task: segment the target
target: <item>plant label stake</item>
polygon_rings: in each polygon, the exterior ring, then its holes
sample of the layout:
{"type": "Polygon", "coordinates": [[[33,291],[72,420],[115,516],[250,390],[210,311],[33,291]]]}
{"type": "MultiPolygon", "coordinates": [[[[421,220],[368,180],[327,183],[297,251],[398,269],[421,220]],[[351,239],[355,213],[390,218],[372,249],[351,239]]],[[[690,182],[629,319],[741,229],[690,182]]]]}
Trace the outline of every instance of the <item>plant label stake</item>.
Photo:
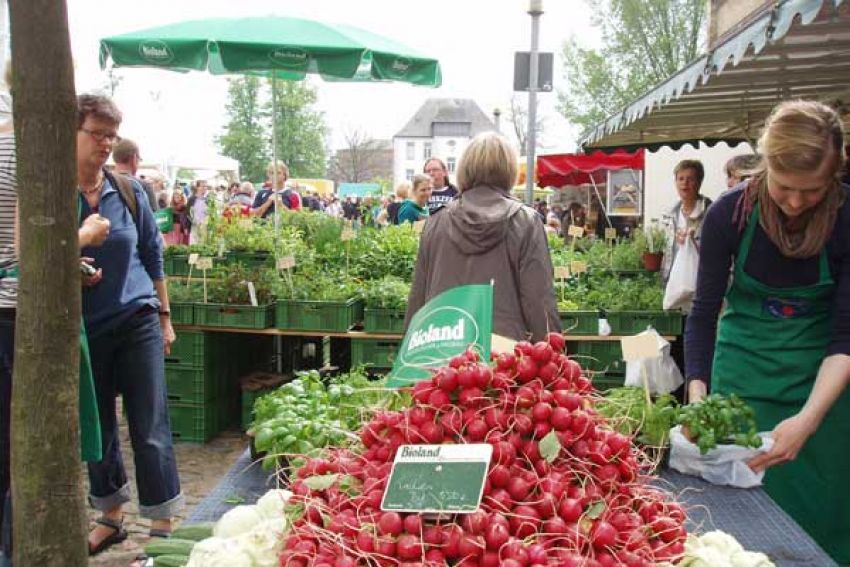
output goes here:
{"type": "Polygon", "coordinates": [[[197,262],[199,255],[198,253],[190,253],[187,261],[189,268],[186,283],[187,287],[189,287],[191,280],[192,272],[193,268],[197,262]]]}
{"type": "Polygon", "coordinates": [[[570,277],[570,270],[568,266],[554,266],[554,275],[557,280],[560,280],[560,284],[561,300],[563,301],[565,298],[565,280],[570,277]]]}
{"type": "Polygon", "coordinates": [[[615,241],[617,238],[617,232],[615,228],[606,228],[605,231],[605,236],[604,236],[607,241],[615,241]]]}
{"type": "Polygon", "coordinates": [[[217,257],[220,258],[224,258],[226,245],[224,239],[222,238],[223,239],[219,239],[217,257]]]}
{"type": "Polygon", "coordinates": [[[418,220],[420,221],[415,221],[413,224],[413,228],[414,232],[418,235],[421,235],[424,229],[424,228],[426,221],[424,220],[418,220]]]}
{"type": "Polygon", "coordinates": [[[575,253],[575,247],[577,239],[581,238],[584,234],[584,228],[576,225],[570,225],[568,229],[568,234],[571,238],[571,248],[570,246],[571,253],[575,253]]]}
{"type": "Polygon", "coordinates": [[[258,303],[255,285],[252,281],[248,281],[247,284],[249,294],[250,302],[253,307],[258,307],[258,303]]]}
{"type": "Polygon", "coordinates": [[[354,239],[356,235],[353,229],[349,226],[345,226],[342,231],[340,237],[343,242],[349,241],[354,239]]]}
{"type": "Polygon", "coordinates": [[[479,508],[488,469],[492,456],[492,444],[465,444],[461,445],[401,445],[396,454],[381,505],[381,510],[432,514],[451,513],[473,513],[479,508]]]}
{"type": "Polygon", "coordinates": [[[287,270],[292,268],[296,265],[294,256],[285,256],[277,259],[277,266],[278,270],[287,270]]]}
{"type": "Polygon", "coordinates": [[[652,405],[649,388],[648,377],[646,372],[645,361],[649,359],[659,358],[660,354],[656,337],[650,334],[640,334],[635,336],[623,337],[621,341],[624,362],[636,362],[640,364],[641,374],[647,406],[652,405]]]}
{"type": "Polygon", "coordinates": [[[582,274],[587,272],[587,263],[583,261],[571,261],[570,266],[570,272],[574,275],[582,274]]]}
{"type": "Polygon", "coordinates": [[[210,257],[198,257],[196,263],[197,268],[202,271],[203,285],[203,297],[204,303],[208,303],[207,282],[207,270],[212,268],[213,264],[213,259],[210,257]]]}

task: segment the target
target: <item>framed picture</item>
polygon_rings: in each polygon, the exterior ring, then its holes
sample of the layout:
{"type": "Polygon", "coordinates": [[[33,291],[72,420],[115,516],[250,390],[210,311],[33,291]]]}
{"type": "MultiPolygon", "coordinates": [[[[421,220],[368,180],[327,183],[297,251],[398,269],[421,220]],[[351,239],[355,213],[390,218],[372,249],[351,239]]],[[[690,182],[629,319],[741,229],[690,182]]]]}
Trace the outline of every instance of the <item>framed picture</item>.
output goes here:
{"type": "Polygon", "coordinates": [[[642,216],[643,196],[641,170],[623,169],[608,172],[607,189],[607,212],[609,216],[642,216]]]}

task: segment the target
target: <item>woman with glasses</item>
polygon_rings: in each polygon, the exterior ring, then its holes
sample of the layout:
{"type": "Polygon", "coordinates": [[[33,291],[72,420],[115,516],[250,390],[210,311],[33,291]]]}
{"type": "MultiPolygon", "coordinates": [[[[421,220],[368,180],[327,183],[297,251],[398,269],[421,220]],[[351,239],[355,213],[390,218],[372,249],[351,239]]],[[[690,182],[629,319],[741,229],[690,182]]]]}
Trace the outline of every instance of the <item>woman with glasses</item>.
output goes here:
{"type": "Polygon", "coordinates": [[[121,393],[134,454],[140,515],[151,520],[150,536],[166,537],[170,534],[172,517],[181,509],[183,502],[172,444],[165,385],[164,358],[175,338],[170,320],[169,303],[163,269],[161,239],[150,207],[140,184],[130,179],[135,203],[130,202],[119,185],[121,180],[106,173],[103,167],[112,149],[122,117],[120,112],[109,98],[97,95],[80,95],[78,101],[77,162],[80,218],[84,220],[92,215],[100,215],[110,221],[110,234],[99,248],[83,248],[83,255],[92,258],[94,267],[102,270],[102,277],[83,291],[83,313],[88,336],[101,431],[103,460],[88,464],[91,504],[102,513],[89,537],[89,552],[95,554],[128,537],[123,525],[122,507],[130,500],[130,489],[119,445],[116,396],[121,393]]]}
{"type": "Polygon", "coordinates": [[[767,120],[758,147],[762,160],[751,178],[722,195],[705,216],[696,295],[686,331],[685,357],[690,400],[697,401],[708,393],[736,394],[754,409],[760,430],[771,432],[775,446],[748,462],[757,471],[767,469],[764,481],[767,492],[840,564],[850,563],[850,492],[845,483],[850,474],[850,459],[844,451],[850,435],[850,395],[846,390],[850,374],[850,188],[839,181],[844,164],[842,121],[832,108],[817,102],[796,100],[780,104],[767,120]],[[730,267],[734,275],[729,286],[730,267]]]}

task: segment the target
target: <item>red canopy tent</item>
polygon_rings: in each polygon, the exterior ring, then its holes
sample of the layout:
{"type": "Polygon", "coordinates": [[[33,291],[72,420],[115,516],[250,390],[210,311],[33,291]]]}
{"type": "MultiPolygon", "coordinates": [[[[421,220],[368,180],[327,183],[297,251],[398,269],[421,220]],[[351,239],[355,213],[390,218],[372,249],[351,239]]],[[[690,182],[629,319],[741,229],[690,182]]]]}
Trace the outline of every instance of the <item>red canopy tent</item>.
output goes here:
{"type": "Polygon", "coordinates": [[[579,154],[562,154],[539,156],[537,160],[537,182],[539,187],[591,184],[589,183],[605,184],[608,170],[633,169],[643,171],[645,149],[640,149],[633,153],[619,151],[609,154],[599,151],[587,155],[579,154]]]}

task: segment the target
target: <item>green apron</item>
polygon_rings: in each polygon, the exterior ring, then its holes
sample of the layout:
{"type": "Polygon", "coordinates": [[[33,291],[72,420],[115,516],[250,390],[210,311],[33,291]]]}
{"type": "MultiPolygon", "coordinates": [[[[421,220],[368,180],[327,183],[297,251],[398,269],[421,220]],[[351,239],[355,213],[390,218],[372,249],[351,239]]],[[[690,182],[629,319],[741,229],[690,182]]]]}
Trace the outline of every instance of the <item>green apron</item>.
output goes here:
{"type": "MultiPolygon", "coordinates": [[[[726,306],[720,320],[712,376],[712,391],[724,394],[737,394],[754,408],[760,431],[770,431],[781,421],[796,414],[807,400],[830,341],[832,330],[834,283],[830,274],[826,250],[822,251],[819,260],[819,281],[815,285],[784,289],[769,287],[749,276],[744,270],[759,217],[759,208],[755,207],[741,243],[735,263],[733,283],[726,296],[726,306]]],[[[845,450],[850,434],[850,392],[844,391],[814,435],[808,440],[795,461],[769,468],[765,476],[764,486],[769,495],[790,515],[840,564],[850,563],[850,492],[847,482],[850,477],[850,458],[845,450]]]]}
{"type": "MultiPolygon", "coordinates": [[[[79,393],[79,415],[81,454],[82,461],[95,462],[102,460],[102,443],[100,422],[91,364],[89,348],[84,321],[81,320],[80,331],[80,353],[79,372],[80,376],[79,393]]],[[[78,223],[81,219],[82,209],[82,202],[78,200],[78,223]]]]}

